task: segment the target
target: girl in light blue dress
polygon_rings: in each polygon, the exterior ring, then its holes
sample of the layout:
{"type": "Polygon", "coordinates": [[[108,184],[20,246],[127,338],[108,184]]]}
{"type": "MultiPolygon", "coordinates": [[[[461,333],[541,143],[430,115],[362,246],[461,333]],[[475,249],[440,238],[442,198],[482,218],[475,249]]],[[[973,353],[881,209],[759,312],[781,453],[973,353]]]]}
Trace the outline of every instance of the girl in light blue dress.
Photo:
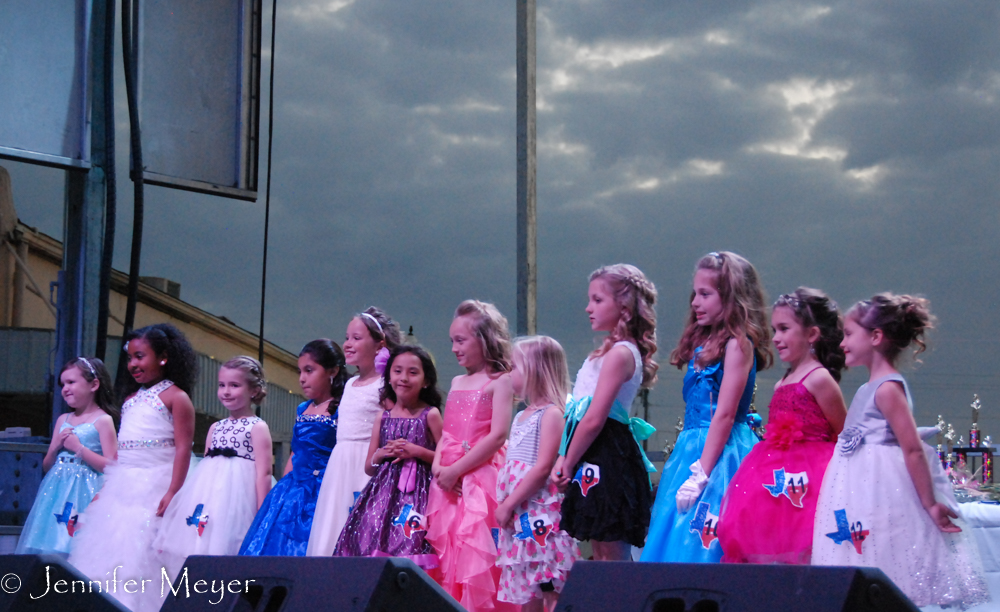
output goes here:
{"type": "Polygon", "coordinates": [[[68,556],[78,517],[101,489],[104,467],[116,457],[117,442],[114,419],[118,418],[118,411],[114,404],[110,376],[102,361],[97,359],[80,357],[67,363],[60,375],[61,392],[64,400],[74,411],[60,416],[57,420],[49,448],[43,460],[43,468],[46,472],[16,548],[16,554],[54,554],[68,556]]]}
{"type": "Polygon", "coordinates": [[[719,562],[722,550],[717,538],[718,515],[725,491],[743,459],[758,440],[746,421],[754,390],[756,372],[770,366],[772,359],[769,349],[770,335],[763,293],[756,270],[746,259],[732,252],[712,252],[698,262],[694,278],[689,317],[680,341],[671,355],[671,365],[687,368],[683,390],[686,405],[684,427],[661,476],[649,530],[641,560],[656,562],[719,562]]]}

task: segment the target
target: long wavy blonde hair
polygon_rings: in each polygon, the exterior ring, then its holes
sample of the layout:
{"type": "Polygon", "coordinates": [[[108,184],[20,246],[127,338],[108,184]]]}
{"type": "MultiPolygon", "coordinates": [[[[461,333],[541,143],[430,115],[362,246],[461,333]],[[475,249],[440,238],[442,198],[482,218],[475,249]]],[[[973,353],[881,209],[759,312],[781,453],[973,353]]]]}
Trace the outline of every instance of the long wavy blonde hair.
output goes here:
{"type": "Polygon", "coordinates": [[[656,316],[655,307],[657,292],[653,283],[635,266],[628,264],[615,264],[602,267],[591,273],[589,280],[601,279],[613,297],[615,303],[625,311],[618,324],[591,355],[597,357],[606,354],[616,342],[626,339],[633,339],[636,343],[642,359],[643,374],[641,387],[648,388],[656,383],[658,366],[653,357],[657,350],[656,335],[656,316]]]}
{"type": "Polygon", "coordinates": [[[494,373],[503,372],[509,372],[511,368],[511,342],[508,321],[493,304],[471,299],[462,302],[455,311],[454,318],[465,316],[469,317],[472,331],[479,340],[484,357],[489,365],[489,369],[494,373]]]}
{"type": "Polygon", "coordinates": [[[538,335],[516,338],[513,345],[513,351],[520,363],[524,367],[525,395],[522,399],[529,405],[541,406],[552,404],[561,410],[565,407],[567,395],[570,390],[570,382],[566,357],[563,349],[557,341],[549,336],[538,335]]]}

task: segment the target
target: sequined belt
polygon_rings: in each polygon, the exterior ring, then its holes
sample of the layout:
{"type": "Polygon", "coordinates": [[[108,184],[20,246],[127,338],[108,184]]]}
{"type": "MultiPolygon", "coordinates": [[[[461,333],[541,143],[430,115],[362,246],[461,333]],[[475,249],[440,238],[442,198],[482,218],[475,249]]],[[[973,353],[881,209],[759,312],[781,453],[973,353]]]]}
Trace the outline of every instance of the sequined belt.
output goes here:
{"type": "Polygon", "coordinates": [[[129,440],[120,440],[118,446],[118,450],[128,450],[148,448],[170,448],[176,446],[173,438],[165,439],[151,439],[129,440]]]}
{"type": "Polygon", "coordinates": [[[83,460],[78,457],[72,456],[57,456],[57,463],[65,463],[84,464],[83,460]]]}

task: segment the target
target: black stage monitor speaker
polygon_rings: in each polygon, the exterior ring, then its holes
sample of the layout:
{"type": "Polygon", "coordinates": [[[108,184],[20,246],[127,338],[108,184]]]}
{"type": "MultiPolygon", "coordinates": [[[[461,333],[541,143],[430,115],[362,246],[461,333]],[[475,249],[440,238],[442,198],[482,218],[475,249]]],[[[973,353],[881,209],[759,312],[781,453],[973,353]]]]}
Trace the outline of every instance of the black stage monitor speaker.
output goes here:
{"type": "Polygon", "coordinates": [[[191,556],[185,563],[187,575],[182,569],[162,608],[162,612],[317,612],[328,610],[359,612],[403,612],[464,612],[463,608],[412,561],[393,558],[271,557],[239,557],[191,556]]]}
{"type": "Polygon", "coordinates": [[[920,612],[881,570],[870,568],[767,565],[695,564],[610,562],[584,562],[575,564],[559,600],[556,612],[581,612],[593,610],[610,610],[634,612],[796,612],[920,612]]]}
{"type": "Polygon", "coordinates": [[[128,612],[118,601],[99,593],[104,583],[92,582],[60,557],[49,555],[2,555],[0,559],[0,612],[42,612],[55,611],[78,612],[128,612]]]}

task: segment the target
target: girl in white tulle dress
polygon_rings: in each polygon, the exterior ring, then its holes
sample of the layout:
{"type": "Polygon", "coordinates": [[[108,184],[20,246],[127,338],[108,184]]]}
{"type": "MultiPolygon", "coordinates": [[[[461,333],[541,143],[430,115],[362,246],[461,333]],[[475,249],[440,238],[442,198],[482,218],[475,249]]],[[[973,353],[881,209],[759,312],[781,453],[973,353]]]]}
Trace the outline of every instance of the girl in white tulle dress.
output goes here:
{"type": "Polygon", "coordinates": [[[979,566],[978,552],[968,535],[950,519],[958,519],[958,507],[949,482],[933,449],[921,440],[912,415],[912,405],[908,387],[894,365],[901,352],[912,343],[924,350],[923,334],[933,324],[926,299],[884,293],[854,305],[845,319],[843,347],[848,367],[865,366],[870,372],[870,380],[857,391],[821,485],[814,525],[812,563],[816,565],[879,567],[917,606],[946,605],[963,609],[990,600],[979,566]]]}
{"type": "Polygon", "coordinates": [[[218,399],[229,411],[229,416],[213,424],[207,435],[205,455],[168,508],[153,547],[160,551],[171,579],[176,579],[189,555],[236,555],[257,511],[270,490],[273,458],[271,447],[271,438],[267,424],[255,415],[254,404],[260,405],[266,394],[266,382],[261,364],[251,357],[239,356],[225,363],[219,370],[218,399]]]}
{"type": "Polygon", "coordinates": [[[338,410],[337,443],[330,456],[320,489],[307,548],[306,556],[331,556],[356,500],[369,482],[365,469],[374,421],[385,410],[379,396],[382,389],[382,375],[390,351],[401,342],[399,325],[378,307],[371,307],[354,316],[348,325],[343,348],[347,364],[358,368],[358,373],[347,382],[338,410]]]}
{"type": "Polygon", "coordinates": [[[168,324],[158,324],[131,332],[127,337],[128,370],[131,377],[119,430],[117,462],[106,466],[104,487],[79,519],[68,561],[88,577],[107,585],[106,592],[133,611],[159,610],[163,600],[160,596],[161,562],[152,544],[160,525],[162,515],[185,480],[190,463],[194,423],[194,409],[188,394],[195,380],[196,360],[192,348],[180,331],[168,324]]]}

